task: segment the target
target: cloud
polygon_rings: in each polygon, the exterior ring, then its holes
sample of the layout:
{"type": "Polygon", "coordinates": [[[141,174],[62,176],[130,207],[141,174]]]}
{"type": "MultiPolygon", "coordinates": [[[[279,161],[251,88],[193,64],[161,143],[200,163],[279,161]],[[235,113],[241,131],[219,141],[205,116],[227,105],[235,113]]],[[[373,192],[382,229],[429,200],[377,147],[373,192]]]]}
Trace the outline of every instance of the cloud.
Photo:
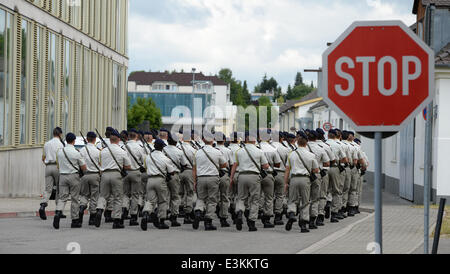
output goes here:
{"type": "MultiPolygon", "coordinates": [[[[210,0],[166,0],[162,1],[132,0],[130,4],[129,35],[130,70],[180,70],[189,71],[194,67],[206,74],[215,74],[222,68],[229,67],[237,79],[248,81],[250,89],[257,84],[265,74],[272,76],[285,88],[294,81],[296,72],[308,68],[318,68],[321,64],[321,56],[326,47],[326,43],[334,41],[354,20],[401,20],[410,26],[416,20],[411,13],[412,1],[406,0],[393,1],[369,0],[365,1],[335,0],[306,1],[292,0],[224,0],[220,1],[210,0]]],[[[317,80],[317,75],[310,73],[304,73],[304,79],[308,82],[317,80]]]]}

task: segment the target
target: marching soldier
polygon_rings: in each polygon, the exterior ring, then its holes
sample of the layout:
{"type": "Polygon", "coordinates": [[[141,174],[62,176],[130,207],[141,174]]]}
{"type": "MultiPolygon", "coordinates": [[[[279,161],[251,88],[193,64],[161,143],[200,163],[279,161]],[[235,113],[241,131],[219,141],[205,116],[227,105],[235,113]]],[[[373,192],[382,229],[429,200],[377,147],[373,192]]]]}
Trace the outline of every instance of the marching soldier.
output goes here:
{"type": "Polygon", "coordinates": [[[357,190],[355,185],[356,181],[356,173],[355,175],[357,161],[358,161],[357,157],[356,148],[351,144],[350,139],[350,131],[342,131],[342,142],[346,148],[347,156],[349,160],[349,164],[346,170],[346,177],[344,185],[343,198],[343,212],[346,213],[349,218],[354,216],[353,210],[350,210],[350,206],[351,192],[357,190]]]}
{"type": "MultiPolygon", "coordinates": [[[[53,188],[59,186],[59,171],[56,163],[57,155],[57,151],[63,148],[64,146],[61,140],[62,130],[58,127],[53,130],[53,139],[45,143],[43,151],[42,160],[45,165],[45,189],[43,193],[43,197],[40,204],[39,215],[42,220],[47,220],[45,209],[48,205],[51,195],[52,197],[53,188]]],[[[58,193],[56,193],[55,202],[57,205],[58,201],[58,193]]]]}
{"type": "Polygon", "coordinates": [[[230,225],[227,221],[229,215],[230,201],[230,184],[229,186],[230,180],[230,169],[234,164],[234,160],[233,153],[231,149],[225,147],[226,136],[220,132],[216,133],[217,139],[216,138],[217,144],[217,149],[221,151],[227,163],[227,167],[222,169],[222,173],[220,178],[219,191],[220,195],[219,204],[219,215],[221,227],[230,227],[230,225]]]}
{"type": "Polygon", "coordinates": [[[147,230],[147,224],[149,221],[153,222],[154,226],[159,229],[169,229],[169,226],[164,223],[167,218],[168,201],[167,203],[168,193],[167,183],[170,177],[174,175],[175,169],[170,159],[162,152],[165,145],[164,141],[160,139],[156,139],[154,143],[155,150],[147,155],[146,160],[146,164],[148,177],[147,188],[147,195],[143,212],[143,217],[141,221],[141,229],[145,231],[147,230]],[[157,207],[157,216],[154,211],[157,207]]]}
{"type": "Polygon", "coordinates": [[[296,220],[295,217],[297,210],[297,203],[300,202],[301,206],[299,214],[299,225],[303,234],[309,232],[307,225],[310,220],[310,207],[309,209],[310,199],[311,183],[315,180],[319,171],[319,167],[315,155],[307,150],[307,146],[308,138],[305,133],[300,131],[298,141],[298,149],[290,153],[287,164],[285,174],[285,182],[286,188],[289,188],[288,215],[288,221],[285,227],[287,231],[291,231],[292,225],[296,220]]]}
{"type": "Polygon", "coordinates": [[[136,226],[140,224],[137,222],[138,216],[138,207],[139,203],[142,184],[141,181],[141,174],[146,172],[143,166],[145,160],[144,153],[138,142],[138,133],[135,129],[131,129],[128,134],[130,140],[128,141],[124,139],[124,145],[123,149],[126,151],[131,162],[131,168],[128,172],[128,175],[124,179],[124,190],[122,210],[122,219],[123,221],[128,214],[128,209],[131,216],[130,222],[130,226],[136,226]]]}
{"type": "MultiPolygon", "coordinates": [[[[230,189],[230,206],[229,211],[234,224],[235,224],[236,214],[236,203],[237,199],[238,187],[237,188],[238,183],[237,179],[239,174],[237,170],[236,172],[233,179],[235,183],[234,183],[230,189]]],[[[236,153],[241,147],[239,143],[240,143],[237,132],[233,132],[230,136],[230,144],[228,148],[230,149],[232,153],[233,163],[235,162],[236,157],[236,153]]],[[[229,167],[232,168],[232,166],[229,167]]]]}
{"type": "Polygon", "coordinates": [[[82,224],[84,212],[89,203],[89,213],[90,211],[89,224],[90,226],[95,224],[95,218],[97,203],[99,195],[99,188],[101,173],[100,175],[101,170],[100,155],[100,151],[95,145],[96,140],[97,136],[94,132],[88,132],[86,138],[87,136],[87,144],[80,151],[83,158],[86,163],[87,169],[84,176],[81,179],[80,202],[80,210],[79,214],[80,218],[80,221],[82,224]]]}
{"type": "Polygon", "coordinates": [[[194,148],[191,144],[191,139],[189,134],[181,140],[180,148],[182,152],[182,156],[186,165],[183,172],[180,175],[180,179],[181,187],[184,193],[184,206],[183,211],[185,215],[184,218],[184,224],[192,224],[194,215],[193,213],[194,197],[194,181],[192,172],[194,164],[196,150],[194,148]]]}
{"type": "MultiPolygon", "coordinates": [[[[275,148],[270,145],[267,139],[260,142],[260,147],[264,154],[268,162],[269,166],[267,173],[268,173],[267,177],[263,178],[261,182],[261,194],[263,194],[263,215],[261,218],[264,228],[273,228],[275,225],[270,222],[270,220],[274,213],[274,190],[275,178],[278,174],[277,173],[276,168],[280,168],[281,162],[280,156],[275,148]]],[[[266,130],[266,132],[261,132],[260,137],[262,136],[264,139],[264,133],[270,134],[271,132],[266,130]]]]}
{"type": "MultiPolygon", "coordinates": [[[[144,158],[144,160],[148,154],[153,150],[154,150],[153,141],[154,141],[153,136],[151,132],[145,132],[142,137],[145,141],[140,140],[140,144],[142,148],[144,158]]],[[[146,194],[146,188],[148,177],[147,171],[143,173],[141,173],[141,187],[139,195],[139,201],[138,205],[139,209],[139,214],[141,218],[142,216],[142,210],[144,205],[146,194]]],[[[145,159],[144,161],[145,164],[145,159]]]]}
{"type": "Polygon", "coordinates": [[[329,168],[330,164],[330,159],[324,148],[317,143],[317,139],[319,135],[316,131],[312,130],[307,131],[308,141],[307,146],[308,150],[316,156],[316,159],[319,165],[320,174],[316,181],[312,182],[311,189],[311,201],[310,220],[309,229],[317,229],[316,219],[319,226],[324,225],[324,210],[326,202],[326,197],[328,189],[328,185],[325,185],[324,180],[328,181],[328,170],[325,170],[325,168],[329,168]],[[321,199],[325,201],[321,207],[320,203],[321,199]]]}
{"type": "Polygon", "coordinates": [[[112,195],[112,204],[113,208],[112,217],[114,221],[113,229],[118,229],[125,228],[121,221],[123,198],[123,180],[122,182],[123,171],[131,169],[131,162],[126,152],[119,147],[120,135],[116,130],[112,130],[110,138],[110,145],[108,145],[101,152],[102,174],[100,186],[100,196],[97,205],[97,211],[95,223],[96,228],[101,226],[101,217],[106,206],[106,202],[112,195]]]}
{"type": "Polygon", "coordinates": [[[57,165],[60,171],[59,190],[59,203],[57,204],[53,222],[53,226],[55,229],[59,229],[60,221],[61,216],[70,195],[71,199],[71,217],[72,221],[71,228],[81,228],[82,224],[79,218],[79,201],[80,187],[81,183],[80,178],[81,174],[86,170],[86,164],[81,154],[74,147],[76,136],[72,133],[67,133],[66,138],[67,146],[58,150],[57,155],[57,165]]]}
{"type": "Polygon", "coordinates": [[[359,196],[358,194],[359,190],[360,176],[360,172],[359,174],[360,169],[365,169],[366,165],[362,154],[358,146],[354,141],[354,132],[348,131],[348,142],[354,152],[354,157],[356,160],[354,166],[352,170],[352,179],[349,193],[348,214],[350,216],[357,214],[357,208],[359,201],[359,196]]]}
{"type": "MultiPolygon", "coordinates": [[[[113,205],[113,196],[111,195],[107,201],[107,207],[105,211],[104,210],[105,223],[112,223],[113,221],[112,215],[113,205]]],[[[111,144],[110,139],[111,134],[115,129],[111,127],[107,127],[105,131],[105,136],[104,140],[107,145],[109,145],[111,144]]],[[[101,150],[105,148],[106,148],[105,144],[101,141],[96,144],[97,148],[101,150]]]]}
{"type": "Polygon", "coordinates": [[[361,142],[359,139],[355,138],[354,142],[356,143],[359,148],[361,154],[363,159],[364,159],[365,164],[366,165],[361,167],[359,180],[358,191],[358,196],[356,209],[356,213],[358,214],[360,213],[359,208],[360,203],[361,205],[363,187],[364,177],[366,170],[369,165],[369,161],[367,156],[365,152],[362,150],[361,146],[361,142]]]}
{"type": "Polygon", "coordinates": [[[205,131],[203,134],[203,141],[205,146],[200,149],[196,152],[193,171],[194,185],[194,189],[197,193],[197,201],[194,210],[195,217],[193,224],[193,229],[198,229],[202,212],[206,213],[205,214],[204,222],[206,231],[216,230],[217,229],[212,223],[218,201],[220,178],[219,179],[220,169],[227,168],[227,163],[224,157],[220,151],[212,147],[214,140],[214,136],[209,132],[205,131]]]}
{"type": "Polygon", "coordinates": [[[173,135],[169,133],[167,141],[169,146],[164,147],[163,152],[169,159],[173,164],[175,168],[174,176],[171,176],[171,179],[168,183],[169,193],[169,197],[170,201],[169,203],[170,217],[171,227],[177,227],[182,225],[177,222],[179,211],[179,206],[181,202],[180,193],[180,174],[183,170],[186,165],[187,165],[183,156],[183,152],[175,146],[179,143],[175,140],[173,135]]]}
{"type": "Polygon", "coordinates": [[[231,179],[231,185],[234,185],[234,176],[237,170],[239,172],[238,183],[238,197],[236,207],[236,227],[238,231],[242,230],[243,219],[242,215],[245,210],[245,200],[248,199],[249,209],[249,215],[247,223],[250,231],[258,231],[255,225],[258,215],[259,203],[259,199],[261,188],[261,181],[264,174],[265,170],[269,169],[269,165],[264,153],[255,146],[257,136],[246,131],[245,136],[245,143],[242,148],[237,151],[235,156],[236,160],[232,170],[231,179]]]}

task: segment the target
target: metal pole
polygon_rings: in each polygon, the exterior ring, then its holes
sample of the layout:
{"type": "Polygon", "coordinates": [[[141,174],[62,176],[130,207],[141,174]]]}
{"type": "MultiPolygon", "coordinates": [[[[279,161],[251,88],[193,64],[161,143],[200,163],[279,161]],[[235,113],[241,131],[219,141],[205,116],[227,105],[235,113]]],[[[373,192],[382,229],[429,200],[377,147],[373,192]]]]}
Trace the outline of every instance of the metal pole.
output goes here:
{"type": "Polygon", "coordinates": [[[192,71],[193,75],[192,88],[192,105],[191,109],[192,125],[192,130],[196,129],[195,128],[194,123],[194,108],[195,92],[195,68],[193,68],[192,71]]]}
{"type": "Polygon", "coordinates": [[[429,254],[429,223],[430,201],[431,199],[430,194],[431,178],[432,148],[432,128],[433,106],[432,102],[427,108],[427,119],[426,123],[425,144],[425,148],[426,154],[425,152],[424,171],[424,254],[429,254]]]}
{"type": "Polygon", "coordinates": [[[379,247],[379,254],[382,254],[382,189],[381,185],[382,167],[382,132],[375,132],[375,172],[374,177],[375,183],[374,187],[375,187],[375,229],[375,241],[379,247]]]}
{"type": "Polygon", "coordinates": [[[438,217],[436,226],[433,244],[432,250],[432,254],[437,254],[441,230],[442,224],[442,220],[443,218],[446,201],[445,197],[440,199],[440,204],[438,213],[438,217]]]}

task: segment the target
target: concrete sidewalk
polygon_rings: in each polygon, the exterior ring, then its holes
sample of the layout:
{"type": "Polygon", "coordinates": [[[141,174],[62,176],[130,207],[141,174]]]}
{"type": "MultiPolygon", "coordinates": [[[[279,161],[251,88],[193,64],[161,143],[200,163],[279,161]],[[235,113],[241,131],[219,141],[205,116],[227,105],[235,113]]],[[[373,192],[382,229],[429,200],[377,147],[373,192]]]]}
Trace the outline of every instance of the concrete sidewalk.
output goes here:
{"type": "MultiPolygon", "coordinates": [[[[414,208],[412,204],[396,196],[383,192],[383,253],[386,254],[407,254],[416,253],[423,243],[423,239],[424,231],[423,227],[424,217],[424,210],[420,208],[414,208]]],[[[329,237],[318,242],[312,246],[299,253],[320,254],[371,254],[375,237],[374,232],[374,214],[373,214],[360,221],[347,227],[343,232],[337,232],[329,237]]],[[[363,207],[373,209],[374,205],[373,200],[374,194],[372,185],[365,184],[364,188],[363,207]]],[[[430,209],[430,233],[432,233],[436,220],[438,210],[430,209]]],[[[442,250],[448,250],[446,246],[450,242],[442,241],[442,250]]]]}
{"type": "MultiPolygon", "coordinates": [[[[32,217],[39,216],[38,211],[40,206],[41,198],[37,197],[35,198],[0,198],[0,218],[9,218],[32,217]]],[[[46,211],[47,216],[54,216],[55,208],[56,208],[55,201],[49,201],[46,211]]],[[[64,213],[67,215],[70,211],[70,201],[66,205],[64,213]]]]}

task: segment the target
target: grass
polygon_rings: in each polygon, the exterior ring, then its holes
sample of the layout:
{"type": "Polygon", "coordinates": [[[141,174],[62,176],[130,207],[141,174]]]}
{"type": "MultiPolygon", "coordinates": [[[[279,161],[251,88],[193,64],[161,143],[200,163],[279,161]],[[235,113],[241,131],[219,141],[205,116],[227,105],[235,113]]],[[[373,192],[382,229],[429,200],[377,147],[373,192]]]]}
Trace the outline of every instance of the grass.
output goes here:
{"type": "MultiPolygon", "coordinates": [[[[441,237],[444,238],[450,238],[450,205],[449,205],[445,207],[441,230],[441,237]]],[[[439,205],[430,205],[430,209],[439,209],[439,205]]],[[[422,205],[419,205],[415,206],[412,207],[416,208],[424,208],[424,206],[422,205]]],[[[434,230],[431,236],[432,238],[434,235],[434,230]]]]}

